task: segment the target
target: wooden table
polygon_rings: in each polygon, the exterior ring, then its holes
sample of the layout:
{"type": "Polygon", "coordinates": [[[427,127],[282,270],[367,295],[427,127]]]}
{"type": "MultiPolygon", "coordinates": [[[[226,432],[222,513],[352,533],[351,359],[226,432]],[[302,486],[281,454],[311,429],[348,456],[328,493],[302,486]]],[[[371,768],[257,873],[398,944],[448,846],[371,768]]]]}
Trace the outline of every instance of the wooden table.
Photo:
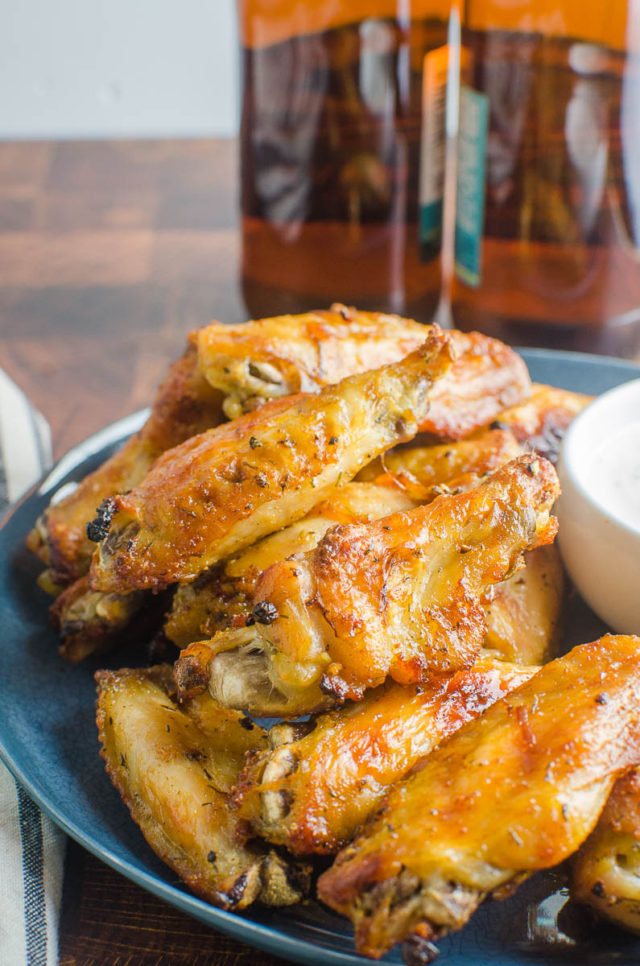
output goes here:
{"type": "MultiPolygon", "coordinates": [[[[234,141],[185,141],[0,144],[0,364],[50,421],[56,457],[100,427],[148,403],[169,361],[180,353],[187,332],[214,317],[234,322],[247,318],[238,287],[237,179],[234,141]]],[[[62,966],[206,966],[276,965],[282,961],[227,939],[157,900],[70,842],[64,884],[60,956],[62,966]]]]}

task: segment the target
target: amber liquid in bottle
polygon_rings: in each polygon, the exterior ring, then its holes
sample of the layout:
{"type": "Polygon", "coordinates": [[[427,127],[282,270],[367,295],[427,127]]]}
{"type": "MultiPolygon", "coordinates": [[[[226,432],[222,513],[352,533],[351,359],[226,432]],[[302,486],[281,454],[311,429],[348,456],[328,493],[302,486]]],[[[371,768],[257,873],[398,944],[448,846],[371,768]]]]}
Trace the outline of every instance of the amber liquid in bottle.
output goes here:
{"type": "MultiPolygon", "coordinates": [[[[254,8],[266,9],[264,0],[244,0],[243,95],[241,131],[243,294],[252,317],[307,310],[339,300],[365,308],[406,313],[427,321],[432,318],[439,299],[441,282],[439,241],[419,243],[419,188],[422,120],[422,80],[425,53],[446,43],[446,21],[426,18],[403,21],[396,16],[360,16],[358,9],[409,8],[413,5],[387,0],[367,4],[349,2],[309,3],[308,8],[318,8],[320,21],[330,7],[335,16],[328,29],[310,30],[309,14],[304,7],[302,28],[294,23],[286,36],[252,38],[246,26],[254,8]]],[[[297,7],[280,0],[280,13],[286,6],[297,7]]]]}
{"type": "Polygon", "coordinates": [[[626,355],[640,352],[640,57],[618,48],[584,40],[500,30],[473,30],[463,29],[463,52],[468,53],[462,81],[488,98],[488,130],[486,146],[485,210],[479,276],[474,286],[457,278],[453,285],[453,315],[456,324],[465,329],[478,328],[516,344],[533,344],[626,355]]]}

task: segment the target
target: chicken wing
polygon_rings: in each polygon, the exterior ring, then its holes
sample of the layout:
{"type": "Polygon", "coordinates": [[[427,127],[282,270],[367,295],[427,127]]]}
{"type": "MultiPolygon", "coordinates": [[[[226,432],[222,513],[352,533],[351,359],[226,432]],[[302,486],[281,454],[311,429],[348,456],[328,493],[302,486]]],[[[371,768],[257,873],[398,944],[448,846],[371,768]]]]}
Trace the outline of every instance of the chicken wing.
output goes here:
{"type": "Polygon", "coordinates": [[[147,595],[143,592],[133,592],[128,595],[106,594],[91,591],[88,586],[88,577],[84,576],[75,581],[57,597],[50,609],[51,622],[61,636],[60,655],[75,664],[92,654],[104,653],[119,641],[121,634],[152,595],[147,595]]]}
{"type": "MultiPolygon", "coordinates": [[[[177,587],[164,628],[166,637],[180,649],[243,622],[250,611],[260,568],[313,548],[336,521],[316,514],[315,507],[308,516],[275,535],[271,535],[238,556],[205,573],[194,582],[177,587]]],[[[539,665],[554,657],[562,633],[565,592],[565,577],[557,548],[553,545],[539,548],[524,555],[525,566],[511,577],[494,586],[484,606],[487,624],[483,648],[503,660],[523,665],[539,665]]],[[[374,520],[385,514],[380,514],[360,518],[374,520]]],[[[76,636],[87,641],[79,627],[76,636]]],[[[346,491],[361,484],[348,484],[346,491]]]]}
{"type": "MultiPolygon", "coordinates": [[[[376,518],[416,505],[406,494],[391,483],[369,484],[350,483],[337,489],[331,498],[314,507],[306,517],[275,534],[270,535],[236,556],[205,572],[192,583],[177,586],[163,627],[167,638],[180,648],[229,626],[251,611],[251,597],[259,573],[272,563],[314,547],[327,529],[334,523],[376,518]]],[[[105,593],[89,590],[87,576],[78,580],[59,595],[50,609],[52,623],[61,636],[60,653],[67,661],[78,662],[93,654],[105,653],[146,631],[153,632],[155,616],[166,604],[165,597],[138,590],[127,594],[105,593]]]]}
{"type": "Polygon", "coordinates": [[[265,748],[264,731],[237,713],[220,708],[206,695],[181,708],[170,699],[171,675],[169,667],[97,673],[98,697],[97,723],[107,772],[151,847],[199,896],[226,909],[242,909],[257,899],[278,906],[300,900],[307,881],[304,866],[288,867],[283,859],[256,846],[240,845],[236,840],[236,828],[229,806],[229,794],[247,751],[265,748]]]}
{"type": "Polygon", "coordinates": [[[491,428],[509,429],[520,443],[537,452],[555,464],[557,460],[562,439],[569,425],[578,414],[592,401],[593,397],[546,385],[534,384],[529,398],[500,414],[491,424],[491,428]]]}
{"type": "Polygon", "coordinates": [[[417,447],[404,446],[387,453],[364,468],[358,475],[358,481],[392,481],[420,502],[426,502],[438,495],[458,489],[470,489],[479,482],[482,477],[522,454],[523,449],[509,430],[489,430],[459,442],[417,447]]]}
{"type": "Polygon", "coordinates": [[[305,515],[317,501],[330,495],[334,488],[348,482],[364,465],[388,447],[413,436],[429,405],[429,386],[451,367],[449,340],[441,330],[432,329],[424,345],[398,363],[349,378],[314,395],[302,395],[273,400],[262,408],[193,438],[161,456],[138,488],[111,499],[103,510],[100,524],[106,536],[100,543],[90,571],[91,589],[120,593],[135,589],[159,589],[177,581],[190,581],[211,565],[305,515]]]}
{"type": "MultiPolygon", "coordinates": [[[[471,440],[410,450],[399,450],[385,456],[384,465],[377,459],[358,475],[359,482],[352,482],[338,488],[333,495],[313,508],[306,517],[275,534],[270,535],[196,580],[177,589],[165,628],[167,637],[181,648],[214,634],[251,609],[251,600],[259,574],[275,562],[313,549],[331,526],[337,523],[351,523],[373,520],[432,500],[443,493],[461,492],[479,484],[482,476],[522,453],[511,432],[495,430],[471,440]]],[[[508,615],[500,607],[500,613],[505,624],[508,615]]]]}
{"type": "Polygon", "coordinates": [[[449,374],[436,390],[431,409],[420,427],[422,432],[431,433],[440,439],[461,440],[493,419],[499,405],[506,408],[527,399],[532,388],[527,368],[520,356],[503,343],[477,332],[465,333],[453,330],[451,336],[457,358],[449,374]]]}
{"type": "Polygon", "coordinates": [[[95,517],[97,507],[107,498],[136,486],[145,476],[151,465],[161,453],[193,435],[218,424],[223,419],[221,394],[210,386],[198,371],[196,346],[190,343],[182,357],[174,363],[159,389],[149,417],[142,429],[128,440],[120,451],[111,456],[100,468],[86,477],[71,494],[45,511],[28,537],[27,544],[49,566],[51,583],[66,586],[87,573],[95,545],[86,534],[87,523],[95,517]]]}
{"type": "MultiPolygon", "coordinates": [[[[266,400],[300,392],[312,392],[357,373],[399,360],[422,343],[431,329],[412,320],[388,314],[362,312],[337,304],[326,310],[295,316],[288,315],[232,326],[215,323],[197,332],[199,358],[202,371],[211,384],[225,394],[224,408],[229,419],[260,406],[266,400]]],[[[530,381],[525,364],[513,350],[502,343],[479,333],[463,333],[455,330],[450,333],[458,357],[450,372],[434,390],[430,410],[421,420],[421,429],[442,438],[460,439],[486,423],[503,409],[526,399],[530,391],[530,381]]]]}
{"type": "Polygon", "coordinates": [[[391,784],[400,779],[449,735],[534,674],[539,669],[519,667],[487,658],[447,679],[437,678],[407,688],[391,682],[367,693],[362,702],[326,714],[305,725],[277,725],[270,731],[271,750],[254,752],[239,778],[234,797],[240,815],[254,832],[270,842],[287,846],[294,854],[333,853],[351,840],[361,824],[374,812],[391,784]]]}
{"type": "Polygon", "coordinates": [[[229,419],[234,419],[264,404],[267,400],[293,394],[311,392],[355,374],[399,360],[419,347],[427,336],[430,328],[415,321],[388,314],[360,312],[335,303],[328,311],[321,310],[299,315],[286,315],[233,325],[214,322],[195,333],[201,372],[211,385],[225,394],[224,411],[229,419]]]}
{"type": "Polygon", "coordinates": [[[559,553],[554,544],[533,550],[524,557],[525,567],[502,583],[495,585],[486,607],[487,631],[483,646],[507,661],[525,665],[541,665],[553,656],[561,635],[565,584],[564,572],[559,553]]]}
{"type": "Polygon", "coordinates": [[[332,495],[318,504],[302,519],[263,539],[199,577],[192,583],[179,586],[174,595],[172,606],[165,625],[165,634],[177,646],[182,648],[195,641],[199,641],[232,624],[235,618],[250,614],[256,582],[261,572],[274,563],[314,548],[329,528],[335,524],[378,519],[391,513],[412,507],[416,504],[400,489],[388,482],[378,484],[350,482],[336,489],[332,495]]]}
{"type": "Polygon", "coordinates": [[[254,596],[253,625],[216,635],[211,642],[189,646],[175,665],[177,685],[187,693],[207,680],[212,695],[226,706],[250,708],[254,714],[298,715],[322,707],[322,696],[359,700],[366,688],[379,686],[388,675],[403,685],[417,683],[435,673],[449,673],[475,663],[486,629],[482,599],[490,587],[518,569],[523,551],[552,542],[557,526],[549,511],[560,491],[556,475],[550,463],[531,454],[510,462],[474,490],[459,495],[438,497],[433,503],[364,524],[338,525],[327,532],[314,551],[269,567],[258,580],[254,596]]]}
{"type": "Polygon", "coordinates": [[[463,926],[486,895],[504,896],[535,870],[551,867],[573,854],[592,830],[617,777],[640,760],[640,638],[606,636],[595,643],[583,645],[545,666],[533,678],[458,731],[427,759],[422,769],[393,788],[379,813],[319,880],[319,898],[354,921],[358,951],[376,958],[396,942],[413,936],[416,945],[463,926]]]}
{"type": "Polygon", "coordinates": [[[631,932],[640,933],[640,769],[634,769],[617,781],[596,827],[572,861],[571,878],[571,897],[590,906],[600,915],[631,932]]]}

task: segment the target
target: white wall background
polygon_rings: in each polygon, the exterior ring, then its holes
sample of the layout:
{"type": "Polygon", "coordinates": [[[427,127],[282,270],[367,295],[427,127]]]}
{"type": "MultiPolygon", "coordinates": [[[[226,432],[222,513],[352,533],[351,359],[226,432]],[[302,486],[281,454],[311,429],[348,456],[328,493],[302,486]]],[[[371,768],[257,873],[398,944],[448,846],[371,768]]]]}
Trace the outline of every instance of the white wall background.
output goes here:
{"type": "Polygon", "coordinates": [[[238,96],[237,34],[235,0],[0,0],[0,138],[91,138],[98,137],[231,135],[237,130],[238,96]]]}

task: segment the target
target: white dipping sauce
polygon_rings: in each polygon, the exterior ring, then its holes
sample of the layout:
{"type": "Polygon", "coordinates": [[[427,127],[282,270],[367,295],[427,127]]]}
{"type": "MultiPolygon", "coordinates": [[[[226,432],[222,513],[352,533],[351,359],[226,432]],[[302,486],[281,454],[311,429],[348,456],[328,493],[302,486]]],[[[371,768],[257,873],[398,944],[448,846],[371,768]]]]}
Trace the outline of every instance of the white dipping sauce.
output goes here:
{"type": "Polygon", "coordinates": [[[584,485],[608,512],[622,522],[640,531],[640,417],[621,428],[613,431],[596,446],[589,469],[588,479],[584,485]]]}
{"type": "Polygon", "coordinates": [[[558,541],[565,565],[578,591],[592,609],[612,629],[621,634],[640,633],[640,380],[635,378],[605,393],[585,408],[570,425],[563,441],[558,468],[563,492],[557,505],[559,524],[558,541]]]}

